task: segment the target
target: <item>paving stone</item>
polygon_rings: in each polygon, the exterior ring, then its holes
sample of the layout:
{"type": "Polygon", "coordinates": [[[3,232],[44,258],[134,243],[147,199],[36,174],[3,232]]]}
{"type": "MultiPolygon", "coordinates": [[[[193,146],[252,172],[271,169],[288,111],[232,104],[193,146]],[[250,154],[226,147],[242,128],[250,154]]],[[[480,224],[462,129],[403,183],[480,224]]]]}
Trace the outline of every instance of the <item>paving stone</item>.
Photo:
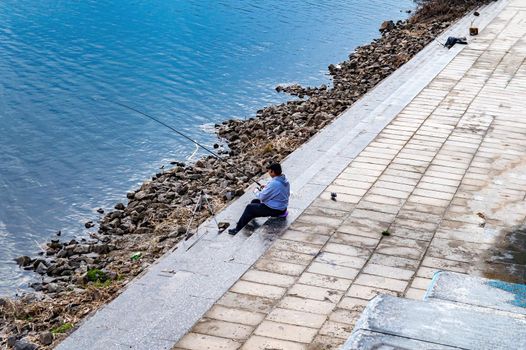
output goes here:
{"type": "Polygon", "coordinates": [[[405,193],[409,193],[413,191],[415,185],[411,185],[397,182],[393,182],[385,180],[385,176],[381,176],[379,181],[378,181],[374,184],[374,188],[382,189],[397,190],[402,191],[405,193]]]}
{"type": "Polygon", "coordinates": [[[307,350],[307,345],[299,343],[287,341],[264,337],[257,336],[253,336],[242,346],[241,350],[296,350],[307,350]]]}
{"type": "Polygon", "coordinates": [[[271,309],[275,301],[271,299],[263,298],[250,295],[239,294],[230,292],[226,292],[218,301],[217,304],[227,307],[233,308],[237,308],[254,312],[268,313],[271,309]]]}
{"type": "Polygon", "coordinates": [[[360,316],[362,310],[356,309],[358,310],[351,310],[342,308],[338,308],[334,310],[333,311],[329,316],[328,320],[333,322],[354,326],[354,325],[360,316]]]}
{"type": "Polygon", "coordinates": [[[231,287],[229,291],[241,294],[245,294],[257,296],[266,298],[271,299],[277,299],[284,295],[287,289],[280,287],[256,283],[245,281],[239,281],[231,287]]]}
{"type": "Polygon", "coordinates": [[[372,210],[360,209],[356,209],[351,213],[350,218],[362,218],[374,221],[376,221],[389,224],[391,222],[395,219],[396,215],[392,214],[388,214],[380,211],[372,210]]]}
{"type": "Polygon", "coordinates": [[[255,331],[254,334],[265,337],[273,338],[303,343],[311,343],[317,333],[317,329],[281,323],[270,321],[263,321],[255,331]]]}
{"type": "Polygon", "coordinates": [[[359,270],[347,267],[342,266],[325,264],[313,262],[308,268],[307,271],[313,273],[342,278],[349,279],[351,280],[355,278],[359,270]]]}
{"type": "Polygon", "coordinates": [[[441,270],[445,270],[463,273],[467,273],[471,268],[470,262],[463,262],[451,260],[428,256],[426,256],[422,262],[422,266],[425,266],[441,270]]]}
{"type": "Polygon", "coordinates": [[[228,338],[239,341],[246,340],[252,332],[254,328],[246,325],[216,320],[208,319],[202,319],[196,324],[192,330],[192,332],[200,334],[204,334],[216,336],[224,338],[228,338]]]}
{"type": "MultiPolygon", "coordinates": [[[[342,226],[352,226],[356,228],[361,230],[381,232],[390,226],[390,222],[377,220],[370,218],[364,218],[351,216],[346,220],[342,223],[342,226]]],[[[338,229],[338,231],[343,232],[341,226],[338,229]]]]}
{"type": "Polygon", "coordinates": [[[292,276],[261,271],[253,269],[249,269],[242,277],[243,280],[253,282],[267,284],[282,287],[288,287],[295,283],[296,278],[292,276]]]}
{"type": "Polygon", "coordinates": [[[411,239],[421,240],[426,241],[431,241],[434,235],[434,231],[426,231],[409,227],[406,227],[399,224],[395,224],[389,228],[389,233],[394,236],[411,239]]]}
{"type": "Polygon", "coordinates": [[[438,206],[412,202],[406,202],[403,208],[404,210],[409,211],[414,211],[423,213],[427,213],[435,215],[443,215],[447,208],[438,206]]]}
{"type": "Polygon", "coordinates": [[[290,324],[307,327],[316,328],[320,328],[326,320],[326,315],[310,313],[301,311],[293,310],[288,309],[276,308],[268,315],[267,319],[271,321],[290,324]]]}
{"type": "Polygon", "coordinates": [[[324,287],[337,290],[346,291],[350,286],[352,281],[348,279],[338,278],[331,276],[317,274],[306,272],[305,271],[297,281],[299,283],[321,287],[324,287]]]}
{"type": "Polygon", "coordinates": [[[213,319],[225,321],[235,323],[244,324],[252,326],[256,326],[264,319],[265,315],[264,313],[260,313],[247,311],[239,309],[225,307],[220,305],[216,304],[205,314],[205,317],[213,319]]]}
{"type": "Polygon", "coordinates": [[[439,224],[435,223],[408,219],[396,217],[398,218],[393,222],[392,226],[396,227],[400,226],[408,228],[415,230],[427,232],[434,232],[439,224]]]}
{"type": "Polygon", "coordinates": [[[388,255],[405,258],[409,259],[418,260],[422,257],[423,252],[421,249],[417,249],[408,247],[404,247],[393,245],[384,244],[378,247],[376,251],[380,254],[388,255]]]}
{"type": "Polygon", "coordinates": [[[189,333],[182,338],[176,345],[184,349],[193,350],[236,350],[242,345],[239,342],[229,339],[207,335],[193,333],[189,333]]]}
{"type": "Polygon", "coordinates": [[[417,249],[424,250],[426,249],[428,245],[428,241],[418,240],[412,239],[394,236],[386,236],[388,237],[383,237],[379,247],[383,245],[390,245],[390,246],[394,245],[402,247],[408,247],[417,249]]]}
{"type": "MultiPolygon", "coordinates": [[[[333,183],[336,185],[341,186],[351,187],[353,188],[367,190],[373,186],[374,181],[368,182],[352,180],[349,180],[337,178],[338,179],[335,179],[333,183]]],[[[315,205],[314,202],[313,205],[315,205]]]]}
{"type": "MultiPolygon", "coordinates": [[[[373,229],[365,227],[361,227],[357,225],[353,224],[349,225],[343,225],[338,228],[338,232],[349,234],[362,237],[374,239],[379,239],[381,236],[381,230],[380,233],[377,229],[373,229]]],[[[337,243],[338,239],[334,239],[334,242],[337,243]]]]}
{"type": "Polygon", "coordinates": [[[322,234],[313,232],[309,232],[311,233],[288,230],[282,237],[283,239],[302,242],[318,245],[324,244],[329,238],[329,236],[322,234]]]}
{"type": "Polygon", "coordinates": [[[319,263],[349,267],[357,269],[361,269],[365,265],[366,259],[364,258],[356,257],[345,255],[337,254],[326,252],[321,252],[316,258],[313,262],[319,263]]]}
{"type": "Polygon", "coordinates": [[[357,284],[379,288],[391,290],[397,292],[403,292],[407,286],[409,282],[396,279],[379,276],[375,276],[361,273],[357,278],[356,281],[357,284]]]}
{"type": "Polygon", "coordinates": [[[417,278],[414,278],[411,284],[411,288],[415,288],[425,290],[427,289],[431,282],[431,279],[429,278],[415,277],[417,278]]]}
{"type": "Polygon", "coordinates": [[[382,204],[365,200],[361,200],[357,206],[357,208],[361,209],[370,210],[375,210],[381,212],[383,212],[389,214],[396,214],[400,210],[400,206],[398,205],[394,205],[382,204]]]}
{"type": "Polygon", "coordinates": [[[362,271],[367,274],[394,278],[402,280],[410,280],[416,272],[412,270],[403,269],[395,267],[380,265],[372,263],[368,263],[362,271]]]}
{"type": "Polygon", "coordinates": [[[474,243],[459,241],[447,240],[436,238],[431,243],[427,254],[432,257],[444,258],[448,260],[452,260],[466,262],[471,262],[476,261],[476,258],[481,255],[483,251],[491,248],[491,246],[486,244],[474,243]]]}
{"type": "Polygon", "coordinates": [[[330,336],[321,335],[317,335],[312,343],[308,348],[308,350],[337,350],[343,345],[344,341],[343,339],[337,338],[330,336]]]}
{"type": "Polygon", "coordinates": [[[407,210],[406,211],[404,207],[398,214],[397,217],[399,219],[407,219],[416,221],[421,222],[426,222],[436,224],[440,223],[442,219],[442,215],[435,215],[428,213],[424,213],[413,211],[407,210]]]}
{"type": "Polygon", "coordinates": [[[353,204],[334,201],[329,199],[330,200],[323,199],[318,197],[311,205],[310,207],[312,208],[319,207],[329,209],[333,209],[343,211],[348,213],[352,211],[354,209],[355,205],[353,204]]]}
{"type": "Polygon", "coordinates": [[[335,192],[339,194],[345,194],[357,196],[363,196],[367,191],[366,189],[362,189],[345,186],[337,185],[331,185],[327,187],[327,191],[331,192],[335,192]]]}
{"type": "MultiPolygon", "coordinates": [[[[357,195],[353,195],[347,194],[340,192],[336,192],[337,194],[336,202],[341,202],[351,204],[356,204],[360,201],[362,197],[357,195]]],[[[332,200],[332,195],[330,191],[324,191],[320,196],[321,199],[328,200],[332,200]]]]}
{"type": "Polygon", "coordinates": [[[301,311],[326,315],[331,312],[335,305],[334,303],[326,301],[307,300],[303,298],[288,296],[286,296],[279,302],[278,307],[283,308],[301,311]]]}
{"type": "Polygon", "coordinates": [[[413,193],[414,195],[419,196],[426,197],[443,200],[449,201],[453,198],[454,194],[454,192],[443,192],[432,190],[425,189],[421,188],[417,188],[413,193]]]}
{"type": "Polygon", "coordinates": [[[366,237],[357,235],[348,234],[341,232],[336,232],[331,238],[331,243],[347,244],[350,245],[362,248],[371,249],[375,248],[381,238],[379,234],[377,238],[366,237]]]}
{"type": "Polygon", "coordinates": [[[360,248],[343,244],[332,243],[328,243],[323,247],[322,251],[327,252],[338,254],[351,256],[356,257],[362,257],[367,258],[370,254],[370,249],[360,248]]]}
{"type": "Polygon", "coordinates": [[[406,293],[405,296],[406,298],[416,300],[423,300],[424,297],[426,292],[425,290],[413,288],[409,288],[406,293]]]}
{"type": "Polygon", "coordinates": [[[334,303],[338,302],[343,293],[342,291],[307,285],[299,284],[299,283],[294,285],[288,290],[287,295],[317,300],[328,301],[334,303]]]}
{"type": "Polygon", "coordinates": [[[370,300],[379,294],[387,294],[395,296],[398,296],[402,293],[380,288],[370,286],[360,285],[355,283],[351,285],[351,286],[346,294],[347,296],[366,300],[370,300]]]}
{"type": "Polygon", "coordinates": [[[303,223],[314,224],[320,226],[324,226],[335,227],[339,226],[342,222],[343,220],[342,218],[338,218],[323,216],[313,215],[307,214],[303,214],[297,219],[296,223],[303,223]]]}
{"type": "Polygon", "coordinates": [[[265,254],[265,258],[278,261],[291,262],[301,265],[308,265],[314,258],[315,254],[305,254],[288,251],[279,249],[274,246],[268,250],[265,254]]]}
{"type": "MultiPolygon", "coordinates": [[[[311,205],[303,212],[303,214],[308,215],[320,216],[339,219],[346,217],[349,215],[350,210],[347,210],[336,207],[315,206],[311,205]]],[[[335,201],[330,201],[333,202],[335,201]]]]}
{"type": "Polygon", "coordinates": [[[368,302],[368,300],[350,297],[345,297],[338,303],[338,308],[345,309],[351,311],[361,312],[366,306],[368,302]]]}
{"type": "MultiPolygon", "coordinates": [[[[334,228],[325,225],[309,223],[299,221],[295,221],[286,232],[285,235],[292,231],[307,233],[314,235],[331,235],[334,230],[334,228]]],[[[307,241],[306,242],[317,244],[315,243],[320,243],[313,241],[314,242],[307,241]]],[[[282,237],[286,239],[291,239],[289,238],[282,237]]]]}
{"type": "Polygon", "coordinates": [[[265,259],[260,259],[255,265],[256,269],[269,272],[294,276],[298,276],[302,273],[306,266],[296,264],[288,263],[280,261],[276,261],[265,259]]]}
{"type": "Polygon", "coordinates": [[[396,206],[400,207],[403,204],[404,200],[399,198],[375,194],[368,194],[362,198],[365,199],[363,200],[370,202],[376,203],[384,205],[396,206]]]}
{"type": "Polygon", "coordinates": [[[347,339],[351,334],[353,329],[353,325],[350,325],[331,321],[327,321],[320,330],[319,335],[325,335],[337,338],[343,339],[347,339]]]}
{"type": "Polygon", "coordinates": [[[407,203],[415,203],[419,205],[429,205],[433,206],[446,208],[449,204],[450,200],[439,199],[435,198],[425,197],[416,195],[412,195],[407,201],[409,202],[407,203]]]}

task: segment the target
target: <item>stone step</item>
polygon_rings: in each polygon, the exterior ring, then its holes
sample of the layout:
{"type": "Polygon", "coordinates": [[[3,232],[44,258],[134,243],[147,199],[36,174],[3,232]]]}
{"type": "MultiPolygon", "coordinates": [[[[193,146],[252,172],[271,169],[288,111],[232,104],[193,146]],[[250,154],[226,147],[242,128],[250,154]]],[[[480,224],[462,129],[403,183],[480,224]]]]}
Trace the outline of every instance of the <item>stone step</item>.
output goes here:
{"type": "Polygon", "coordinates": [[[407,350],[411,349],[426,350],[444,350],[461,349],[459,348],[433,343],[387,334],[379,333],[360,329],[355,332],[343,346],[341,350],[359,349],[392,350],[407,350]]]}
{"type": "Polygon", "coordinates": [[[456,303],[498,310],[522,315],[526,315],[526,285],[517,284],[471,276],[463,274],[450,272],[439,272],[435,274],[423,300],[433,301],[448,301],[456,303]]]}
{"type": "Polygon", "coordinates": [[[353,333],[343,348],[344,350],[357,349],[374,349],[383,348],[381,344],[385,344],[387,349],[389,343],[382,343],[382,338],[389,334],[388,340],[393,341],[394,337],[405,338],[412,341],[394,347],[405,349],[421,349],[422,344],[435,344],[430,348],[491,349],[526,349],[526,320],[506,316],[494,313],[471,309],[465,305],[447,302],[428,302],[398,298],[387,295],[379,295],[370,302],[357,323],[353,333]],[[363,346],[364,331],[372,332],[367,337],[377,337],[375,341],[369,340],[371,347],[363,346]]]}

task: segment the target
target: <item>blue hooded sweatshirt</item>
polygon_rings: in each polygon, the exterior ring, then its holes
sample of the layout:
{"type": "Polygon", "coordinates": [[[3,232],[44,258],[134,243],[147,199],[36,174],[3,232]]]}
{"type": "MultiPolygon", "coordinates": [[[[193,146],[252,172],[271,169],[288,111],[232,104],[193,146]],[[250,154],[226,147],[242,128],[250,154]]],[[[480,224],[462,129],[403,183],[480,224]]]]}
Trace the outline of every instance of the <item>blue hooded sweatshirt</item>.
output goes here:
{"type": "Polygon", "coordinates": [[[273,209],[282,211],[287,210],[290,193],[290,186],[288,181],[283,174],[279,176],[275,176],[264,188],[261,192],[256,193],[256,197],[261,200],[262,203],[273,209]]]}

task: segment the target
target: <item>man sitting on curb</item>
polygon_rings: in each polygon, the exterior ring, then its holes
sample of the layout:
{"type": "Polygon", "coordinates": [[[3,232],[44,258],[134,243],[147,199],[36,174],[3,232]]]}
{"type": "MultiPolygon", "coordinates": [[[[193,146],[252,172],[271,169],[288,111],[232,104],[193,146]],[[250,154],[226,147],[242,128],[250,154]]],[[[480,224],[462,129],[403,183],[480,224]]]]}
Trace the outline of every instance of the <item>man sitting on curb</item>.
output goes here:
{"type": "Polygon", "coordinates": [[[286,217],[288,213],[287,210],[290,193],[290,186],[288,181],[282,171],[280,164],[275,163],[267,167],[268,172],[272,179],[260,192],[256,193],[257,199],[254,199],[245,209],[235,228],[227,230],[229,234],[234,235],[238,233],[241,229],[253,219],[259,217],[286,217]]]}

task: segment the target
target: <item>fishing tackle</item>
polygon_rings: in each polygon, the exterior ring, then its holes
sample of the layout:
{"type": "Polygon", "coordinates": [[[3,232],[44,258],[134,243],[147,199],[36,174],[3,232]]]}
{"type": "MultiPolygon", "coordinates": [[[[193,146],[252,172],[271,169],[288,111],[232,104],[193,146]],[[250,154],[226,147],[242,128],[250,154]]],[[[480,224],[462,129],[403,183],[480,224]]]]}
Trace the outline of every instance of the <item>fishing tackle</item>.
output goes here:
{"type": "MultiPolygon", "coordinates": [[[[166,127],[181,136],[190,141],[199,147],[200,147],[212,155],[217,159],[226,163],[230,166],[233,166],[228,161],[220,156],[216,153],[211,150],[207,147],[196,141],[173,127],[150,115],[144,112],[120,102],[107,99],[108,98],[101,98],[106,101],[127,109],[137,113],[154,121],[166,127]]],[[[250,176],[241,170],[238,171],[241,173],[252,181],[256,183],[260,188],[263,187],[260,183],[251,176],[250,176]]],[[[97,100],[96,97],[92,99],[97,100]]]]}

